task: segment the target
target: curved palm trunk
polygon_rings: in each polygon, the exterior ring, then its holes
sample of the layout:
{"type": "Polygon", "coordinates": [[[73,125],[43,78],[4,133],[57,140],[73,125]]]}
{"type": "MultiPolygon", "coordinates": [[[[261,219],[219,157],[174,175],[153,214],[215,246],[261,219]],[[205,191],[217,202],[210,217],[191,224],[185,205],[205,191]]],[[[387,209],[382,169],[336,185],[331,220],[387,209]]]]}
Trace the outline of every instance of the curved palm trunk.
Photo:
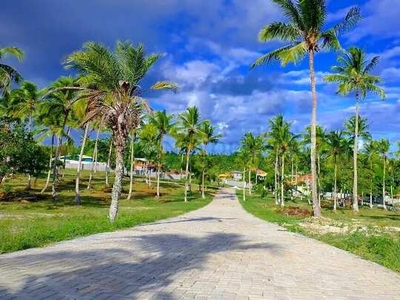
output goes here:
{"type": "Polygon", "coordinates": [[[93,158],[92,163],[91,170],[88,183],[87,189],[89,190],[91,189],[92,181],[94,174],[95,170],[95,166],[97,162],[98,148],[98,143],[100,131],[98,128],[96,135],[96,138],[93,153],[93,158]]]}
{"type": "Polygon", "coordinates": [[[387,209],[385,201],[385,196],[386,192],[385,188],[386,188],[385,184],[386,176],[386,157],[384,157],[383,162],[383,172],[382,191],[383,207],[386,211],[387,209]]]}
{"type": "Polygon", "coordinates": [[[52,158],[53,153],[53,149],[54,145],[55,134],[53,132],[51,142],[50,154],[49,167],[47,178],[45,185],[41,191],[41,194],[43,194],[46,190],[48,187],[50,181],[52,166],[52,162],[53,156],[52,158]]]}
{"type": "Polygon", "coordinates": [[[129,194],[128,192],[127,200],[130,200],[132,196],[133,189],[134,169],[134,147],[135,137],[135,133],[133,133],[131,137],[130,150],[130,177],[129,194]]]}
{"type": "Polygon", "coordinates": [[[110,145],[108,155],[107,163],[106,174],[105,181],[106,187],[109,187],[109,179],[111,164],[111,158],[113,146],[113,141],[111,137],[110,141],[110,145]]]}
{"type": "Polygon", "coordinates": [[[82,165],[82,157],[84,153],[84,150],[89,130],[89,122],[85,127],[84,134],[81,147],[77,170],[75,188],[75,204],[80,206],[81,202],[80,190],[79,186],[80,182],[80,177],[82,165]]]}
{"type": "Polygon", "coordinates": [[[275,203],[277,206],[279,203],[279,197],[278,186],[279,162],[279,158],[278,153],[276,153],[275,168],[275,181],[274,185],[275,203]]]}
{"type": "Polygon", "coordinates": [[[314,64],[314,54],[313,50],[309,50],[309,58],[310,78],[312,94],[312,106],[311,129],[311,170],[312,176],[311,185],[313,208],[313,212],[314,216],[319,217],[321,216],[321,210],[319,205],[317,189],[317,181],[316,158],[316,133],[317,111],[317,99],[316,84],[314,64]]]}
{"type": "Polygon", "coordinates": [[[335,154],[334,161],[334,196],[334,206],[333,208],[335,212],[337,209],[337,159],[335,154]]]}
{"type": "MultiPolygon", "coordinates": [[[[205,199],[205,167],[203,164],[202,175],[202,198],[205,199]]],[[[207,163],[205,162],[207,153],[206,152],[206,146],[205,144],[204,151],[204,164],[207,163]]]]}
{"type": "Polygon", "coordinates": [[[243,174],[243,190],[242,188],[243,192],[243,201],[246,201],[246,192],[245,194],[246,190],[246,183],[245,178],[246,170],[244,167],[243,174]]]}
{"type": "Polygon", "coordinates": [[[188,147],[186,157],[186,177],[185,188],[184,201],[187,202],[188,202],[187,198],[187,194],[189,187],[189,177],[190,177],[188,173],[189,173],[189,167],[190,151],[190,147],[188,147]]]}
{"type": "Polygon", "coordinates": [[[283,153],[282,157],[281,172],[281,200],[280,205],[282,209],[284,206],[284,168],[285,156],[283,153]]]}
{"type": "Polygon", "coordinates": [[[354,171],[353,180],[353,210],[356,214],[357,213],[359,212],[358,201],[358,182],[357,165],[358,145],[358,129],[359,109],[359,100],[358,102],[359,93],[360,92],[356,91],[356,106],[355,127],[354,143],[353,154],[353,173],[354,171]]]}
{"type": "Polygon", "coordinates": [[[112,223],[114,222],[118,214],[119,203],[119,199],[121,195],[122,186],[123,166],[123,156],[126,142],[123,137],[119,136],[115,136],[116,159],[115,178],[112,190],[111,197],[111,203],[109,211],[109,218],[112,223]]]}

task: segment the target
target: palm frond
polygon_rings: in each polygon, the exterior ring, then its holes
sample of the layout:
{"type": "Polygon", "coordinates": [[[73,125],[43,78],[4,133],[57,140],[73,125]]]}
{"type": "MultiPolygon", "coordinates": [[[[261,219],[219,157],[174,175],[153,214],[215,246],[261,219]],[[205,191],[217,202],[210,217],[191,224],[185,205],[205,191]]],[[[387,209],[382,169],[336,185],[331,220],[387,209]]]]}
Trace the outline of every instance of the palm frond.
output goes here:
{"type": "Polygon", "coordinates": [[[24,57],[24,52],[18,48],[16,47],[3,47],[5,48],[0,48],[0,59],[3,59],[10,55],[15,57],[20,61],[22,61],[24,57]]]}
{"type": "Polygon", "coordinates": [[[274,22],[267,26],[263,27],[259,33],[259,41],[264,42],[272,40],[277,38],[284,41],[294,42],[300,38],[302,34],[301,30],[300,30],[291,24],[288,24],[280,22],[274,22]]]}
{"type": "Polygon", "coordinates": [[[179,87],[176,83],[168,81],[160,81],[158,82],[157,82],[153,85],[151,87],[152,90],[170,90],[176,93],[179,91],[179,87]]]}
{"type": "Polygon", "coordinates": [[[343,21],[334,26],[333,28],[336,33],[342,33],[347,31],[355,27],[355,26],[361,19],[362,18],[359,7],[352,7],[348,12],[343,21]]]}
{"type": "Polygon", "coordinates": [[[273,51],[262,56],[258,59],[252,64],[251,69],[262,64],[266,64],[275,61],[280,61],[282,66],[284,66],[291,62],[295,64],[301,60],[305,56],[307,52],[307,46],[305,42],[298,42],[297,44],[289,45],[273,51]]]}

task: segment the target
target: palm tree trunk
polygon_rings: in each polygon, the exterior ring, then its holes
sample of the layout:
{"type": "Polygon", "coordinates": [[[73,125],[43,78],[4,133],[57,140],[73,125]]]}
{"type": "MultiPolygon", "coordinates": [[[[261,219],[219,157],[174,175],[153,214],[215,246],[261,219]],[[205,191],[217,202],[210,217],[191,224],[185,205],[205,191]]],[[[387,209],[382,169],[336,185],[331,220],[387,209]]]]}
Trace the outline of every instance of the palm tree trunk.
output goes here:
{"type": "Polygon", "coordinates": [[[278,195],[278,168],[279,160],[278,153],[276,153],[275,165],[275,169],[274,188],[275,200],[275,204],[277,205],[279,204],[278,195]]]}
{"type": "Polygon", "coordinates": [[[358,203],[358,182],[357,165],[358,143],[358,130],[359,108],[359,93],[357,89],[356,94],[356,106],[355,127],[354,141],[353,156],[353,173],[354,171],[353,180],[353,210],[356,214],[357,213],[359,212],[358,203]]]}
{"type": "Polygon", "coordinates": [[[385,196],[386,190],[385,192],[386,185],[385,187],[386,173],[386,159],[384,156],[383,163],[383,188],[382,190],[383,194],[382,192],[383,196],[382,194],[383,202],[383,207],[386,211],[387,210],[385,200],[385,196]]]}
{"type": "Polygon", "coordinates": [[[316,135],[317,113],[317,99],[316,84],[314,64],[314,51],[310,49],[309,54],[309,58],[310,78],[312,94],[312,106],[311,129],[311,171],[312,175],[311,186],[312,197],[313,207],[313,213],[315,217],[321,217],[321,209],[319,205],[318,199],[317,186],[317,181],[316,158],[316,135]]]}
{"type": "Polygon", "coordinates": [[[372,210],[373,206],[373,195],[372,194],[373,192],[371,188],[370,195],[370,207],[372,210]]]}
{"type": "Polygon", "coordinates": [[[48,187],[50,181],[52,166],[53,156],[52,158],[54,143],[55,135],[53,132],[51,142],[50,154],[49,167],[47,178],[45,185],[41,191],[41,194],[43,194],[46,190],[48,187]]]}
{"type": "MultiPolygon", "coordinates": [[[[293,183],[294,177],[294,158],[292,155],[291,164],[291,183],[293,183]]],[[[291,199],[292,201],[294,197],[293,192],[294,194],[292,184],[291,185],[291,199]]]]}
{"type": "Polygon", "coordinates": [[[159,197],[160,197],[160,181],[161,163],[162,145],[162,135],[159,142],[160,143],[158,149],[158,156],[157,173],[157,189],[156,196],[159,197]]]}
{"type": "Polygon", "coordinates": [[[249,191],[249,195],[252,195],[251,179],[251,169],[249,166],[249,173],[248,171],[249,181],[249,188],[248,186],[249,191]]]}
{"type": "Polygon", "coordinates": [[[246,201],[246,192],[245,194],[246,190],[246,183],[245,178],[246,170],[244,167],[243,174],[243,190],[242,188],[243,192],[243,201],[246,201]]]}
{"type": "Polygon", "coordinates": [[[100,131],[98,128],[96,135],[96,138],[93,152],[93,156],[91,170],[88,183],[87,189],[90,190],[91,188],[92,179],[94,175],[95,167],[95,165],[97,161],[98,143],[100,131]]]}
{"type": "Polygon", "coordinates": [[[335,154],[334,161],[334,208],[333,208],[335,212],[337,209],[337,159],[335,154]]]}
{"type": "Polygon", "coordinates": [[[205,199],[205,171],[203,168],[202,173],[202,199],[205,199]]]}
{"type": "Polygon", "coordinates": [[[26,189],[27,190],[31,190],[31,176],[32,175],[28,174],[27,182],[26,189]]]}
{"type": "Polygon", "coordinates": [[[112,223],[114,222],[116,218],[118,213],[119,199],[121,195],[122,185],[123,167],[124,169],[123,162],[123,154],[125,147],[125,143],[123,137],[115,136],[116,159],[115,178],[112,190],[111,197],[111,203],[109,211],[109,218],[112,223]]]}
{"type": "Polygon", "coordinates": [[[111,158],[113,146],[113,141],[111,136],[110,141],[110,145],[108,155],[106,170],[106,174],[105,181],[106,187],[109,187],[109,179],[111,164],[111,158]]]}
{"type": "Polygon", "coordinates": [[[130,181],[129,190],[127,198],[127,200],[130,200],[132,196],[133,187],[133,183],[134,175],[133,176],[134,170],[134,151],[135,133],[132,133],[131,137],[130,150],[130,181]]]}
{"type": "Polygon", "coordinates": [[[77,170],[75,188],[75,204],[80,206],[81,202],[80,190],[79,186],[80,182],[80,177],[82,166],[82,158],[84,154],[84,150],[89,130],[89,122],[85,127],[84,134],[81,147],[80,153],[77,170]]]}
{"type": "Polygon", "coordinates": [[[281,200],[280,205],[282,209],[284,206],[284,168],[285,156],[283,153],[282,157],[281,172],[281,200]]]}
{"type": "Polygon", "coordinates": [[[190,151],[190,147],[188,147],[186,157],[186,177],[185,188],[184,201],[187,202],[188,202],[187,197],[187,195],[189,187],[188,184],[189,186],[189,167],[190,151]]]}
{"type": "Polygon", "coordinates": [[[321,155],[317,154],[317,182],[318,198],[318,202],[320,208],[321,206],[321,193],[320,176],[320,156],[321,155]]]}

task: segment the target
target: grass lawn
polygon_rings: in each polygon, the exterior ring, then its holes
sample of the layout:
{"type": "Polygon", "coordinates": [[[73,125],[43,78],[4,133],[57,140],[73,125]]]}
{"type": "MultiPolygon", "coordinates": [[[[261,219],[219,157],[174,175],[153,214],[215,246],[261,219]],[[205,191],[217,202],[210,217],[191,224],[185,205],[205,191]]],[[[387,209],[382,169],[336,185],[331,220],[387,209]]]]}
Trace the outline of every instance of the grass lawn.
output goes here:
{"type": "Polygon", "coordinates": [[[323,218],[319,220],[309,217],[312,209],[305,200],[286,201],[285,209],[283,211],[275,205],[275,201],[271,195],[261,198],[258,194],[246,195],[246,202],[242,201],[242,191],[238,189],[237,194],[240,201],[245,210],[259,218],[267,221],[277,223],[291,231],[300,233],[327,243],[337,247],[351,252],[366,259],[380,264],[395,271],[400,272],[400,211],[385,211],[381,209],[364,207],[360,208],[360,213],[356,215],[348,208],[339,208],[337,212],[332,211],[330,202],[322,202],[323,218]]]}
{"type": "Polygon", "coordinates": [[[0,195],[5,190],[23,194],[13,201],[0,201],[0,254],[35,247],[39,247],[55,242],[96,233],[112,231],[179,215],[204,206],[210,202],[213,195],[209,193],[204,201],[196,190],[190,197],[188,203],[183,203],[183,187],[174,183],[161,183],[162,198],[155,198],[155,182],[150,188],[142,181],[136,180],[134,184],[134,191],[132,200],[125,200],[129,189],[129,178],[125,178],[118,217],[113,225],[108,221],[108,210],[110,202],[110,192],[105,188],[104,173],[96,172],[92,191],[87,190],[88,171],[83,173],[81,182],[82,196],[82,206],[74,206],[74,192],[75,180],[73,171],[69,171],[58,185],[59,199],[54,202],[51,197],[51,187],[44,195],[40,195],[40,190],[44,186],[45,178],[38,179],[31,194],[24,194],[23,190],[25,185],[26,178],[20,176],[13,179],[9,179],[0,186],[0,195]]]}

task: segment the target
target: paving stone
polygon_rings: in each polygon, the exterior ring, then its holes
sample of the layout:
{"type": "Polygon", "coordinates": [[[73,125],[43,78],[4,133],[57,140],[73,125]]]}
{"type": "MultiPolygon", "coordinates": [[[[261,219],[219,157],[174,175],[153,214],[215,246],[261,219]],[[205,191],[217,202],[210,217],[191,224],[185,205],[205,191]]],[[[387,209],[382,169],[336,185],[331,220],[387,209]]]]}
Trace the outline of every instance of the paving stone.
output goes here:
{"type": "Polygon", "coordinates": [[[288,232],[276,225],[262,221],[245,212],[238,202],[233,189],[222,189],[211,204],[201,209],[179,217],[115,232],[98,234],[55,244],[49,247],[26,250],[0,256],[0,299],[112,299],[219,299],[239,300],[257,299],[400,299],[400,276],[396,273],[341,250],[297,234],[288,232]]]}

